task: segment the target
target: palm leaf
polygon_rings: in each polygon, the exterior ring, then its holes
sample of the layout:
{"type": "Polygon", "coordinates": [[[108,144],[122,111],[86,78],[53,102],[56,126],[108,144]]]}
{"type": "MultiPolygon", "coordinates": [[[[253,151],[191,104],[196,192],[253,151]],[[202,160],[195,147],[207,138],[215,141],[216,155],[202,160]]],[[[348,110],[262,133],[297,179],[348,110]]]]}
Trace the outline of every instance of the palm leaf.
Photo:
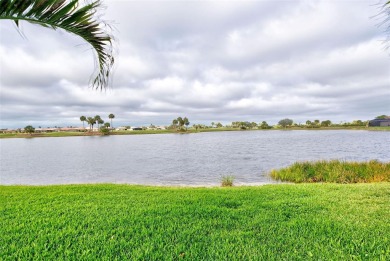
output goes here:
{"type": "Polygon", "coordinates": [[[96,10],[101,6],[101,1],[97,0],[80,7],[78,0],[0,0],[0,19],[9,19],[14,21],[19,29],[19,21],[22,20],[48,27],[55,29],[60,28],[79,36],[89,43],[96,52],[96,71],[91,78],[90,84],[93,88],[100,89],[105,89],[110,84],[111,72],[114,62],[112,42],[113,44],[113,36],[108,33],[110,26],[103,21],[95,19],[96,10]]]}
{"type": "Polygon", "coordinates": [[[379,15],[382,15],[383,17],[383,21],[378,25],[384,28],[384,31],[386,35],[385,43],[387,44],[386,47],[386,48],[390,48],[390,1],[385,1],[383,5],[381,7],[381,11],[379,15]]]}

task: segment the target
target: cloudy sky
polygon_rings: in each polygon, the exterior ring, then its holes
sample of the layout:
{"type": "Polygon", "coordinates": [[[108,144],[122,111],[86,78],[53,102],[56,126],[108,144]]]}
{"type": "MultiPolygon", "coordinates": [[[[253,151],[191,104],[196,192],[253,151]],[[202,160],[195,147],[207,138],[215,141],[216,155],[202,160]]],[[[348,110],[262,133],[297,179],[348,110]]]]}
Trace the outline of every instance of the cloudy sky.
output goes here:
{"type": "Polygon", "coordinates": [[[102,18],[115,26],[115,36],[117,40],[117,56],[112,87],[104,92],[92,90],[87,86],[94,69],[94,57],[90,47],[79,38],[63,31],[56,31],[23,22],[23,38],[10,21],[0,21],[0,114],[0,128],[23,127],[30,124],[36,127],[82,125],[78,117],[100,115],[105,121],[110,113],[116,114],[115,125],[167,125],[179,116],[187,116],[192,124],[217,122],[228,123],[237,120],[275,123],[287,117],[299,122],[318,119],[323,120],[329,119],[335,122],[370,119],[380,114],[390,114],[390,57],[382,42],[385,37],[383,29],[378,27],[381,19],[373,17],[379,12],[377,1],[307,0],[293,1],[125,1],[106,0],[102,18]]]}

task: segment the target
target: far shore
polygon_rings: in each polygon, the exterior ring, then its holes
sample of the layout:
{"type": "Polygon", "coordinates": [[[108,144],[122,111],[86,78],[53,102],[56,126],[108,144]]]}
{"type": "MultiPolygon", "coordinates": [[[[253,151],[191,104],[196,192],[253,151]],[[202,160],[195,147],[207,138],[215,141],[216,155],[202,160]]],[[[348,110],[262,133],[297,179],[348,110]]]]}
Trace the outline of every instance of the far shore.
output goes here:
{"type": "Polygon", "coordinates": [[[134,135],[157,134],[189,134],[205,132],[214,132],[237,131],[243,132],[258,131],[313,131],[330,130],[328,131],[337,130],[349,130],[382,131],[390,131],[390,127],[361,127],[334,127],[312,128],[301,128],[297,127],[282,129],[284,128],[260,129],[250,129],[244,130],[237,128],[214,128],[200,129],[196,130],[192,128],[185,130],[180,131],[175,129],[171,130],[144,130],[122,131],[112,131],[105,135],[102,133],[96,131],[92,132],[88,131],[84,132],[75,132],[65,131],[61,132],[39,133],[28,134],[24,133],[0,133],[0,138],[27,138],[50,137],[63,137],[86,136],[99,136],[122,135],[134,135]]]}

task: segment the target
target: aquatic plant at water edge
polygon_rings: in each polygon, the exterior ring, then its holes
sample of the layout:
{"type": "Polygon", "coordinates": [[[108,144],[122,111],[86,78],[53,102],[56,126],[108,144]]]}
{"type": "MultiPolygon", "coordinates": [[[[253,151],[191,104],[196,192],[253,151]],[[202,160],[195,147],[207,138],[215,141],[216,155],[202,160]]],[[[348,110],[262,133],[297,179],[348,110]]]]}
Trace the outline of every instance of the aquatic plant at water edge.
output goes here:
{"type": "Polygon", "coordinates": [[[233,186],[234,181],[235,177],[231,175],[226,175],[228,176],[222,176],[221,179],[221,186],[224,187],[229,187],[233,186]]]}
{"type": "Polygon", "coordinates": [[[376,160],[373,160],[365,162],[353,162],[334,160],[326,161],[325,159],[320,161],[312,162],[308,161],[304,162],[297,162],[288,167],[276,170],[272,170],[270,174],[272,178],[277,180],[294,182],[298,183],[305,182],[322,182],[345,183],[359,183],[382,182],[390,182],[390,162],[380,162],[376,160]]]}

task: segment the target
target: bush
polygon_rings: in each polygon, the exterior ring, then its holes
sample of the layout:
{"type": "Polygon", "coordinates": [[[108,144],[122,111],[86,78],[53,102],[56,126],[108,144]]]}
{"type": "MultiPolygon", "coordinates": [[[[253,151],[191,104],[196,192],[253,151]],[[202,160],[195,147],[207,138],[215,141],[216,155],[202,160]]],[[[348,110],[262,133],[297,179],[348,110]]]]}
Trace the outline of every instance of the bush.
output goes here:
{"type": "Polygon", "coordinates": [[[104,126],[103,125],[100,129],[100,132],[104,135],[108,135],[109,133],[109,129],[104,126]]]}
{"type": "Polygon", "coordinates": [[[221,186],[224,187],[232,187],[233,185],[233,184],[235,177],[230,175],[228,176],[222,176],[221,181],[221,186]]]}

